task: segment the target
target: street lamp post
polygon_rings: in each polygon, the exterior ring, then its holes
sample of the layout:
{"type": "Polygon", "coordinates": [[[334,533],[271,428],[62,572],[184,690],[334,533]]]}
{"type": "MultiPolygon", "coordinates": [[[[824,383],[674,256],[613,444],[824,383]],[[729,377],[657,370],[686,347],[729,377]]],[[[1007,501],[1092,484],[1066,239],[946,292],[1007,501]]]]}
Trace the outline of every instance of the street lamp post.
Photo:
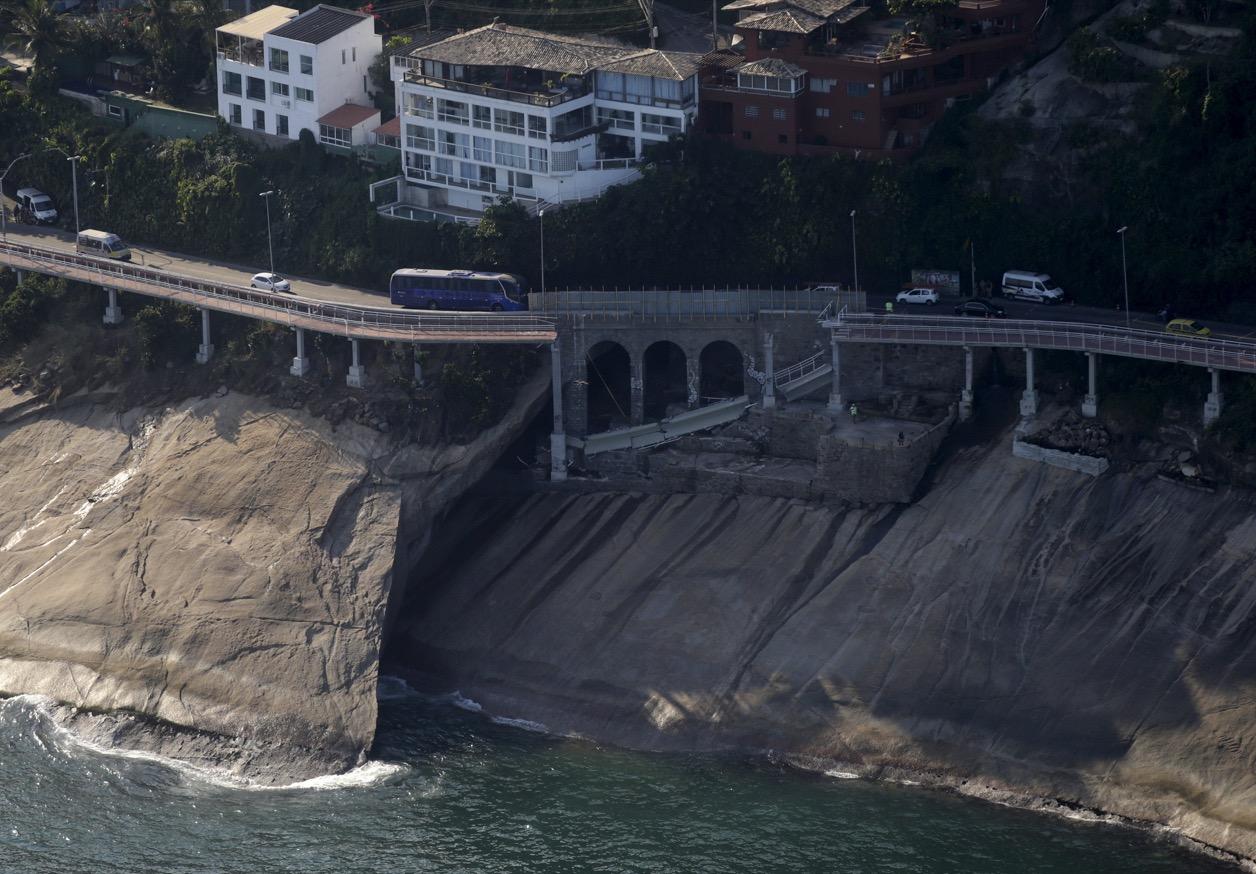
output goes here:
{"type": "MultiPolygon", "coordinates": [[[[19,156],[12,160],[6,168],[3,174],[0,174],[0,193],[2,193],[3,187],[3,181],[15,164],[22,160],[30,157],[32,153],[26,153],[19,156]]],[[[6,216],[7,212],[1,200],[0,203],[0,239],[7,239],[7,220],[6,216]]]]}
{"type": "Polygon", "coordinates": [[[81,228],[80,225],[78,200],[77,177],[77,164],[81,157],[79,154],[72,156],[67,156],[67,160],[71,163],[72,169],[72,179],[73,201],[76,229],[76,245],[81,228]]]}
{"type": "Polygon", "coordinates": [[[1117,230],[1121,243],[1123,280],[1127,330],[1131,329],[1131,322],[1129,301],[1125,238],[1128,226],[1123,226],[1117,230]]]}
{"type": "Polygon", "coordinates": [[[543,224],[544,208],[537,211],[540,224],[540,279],[541,293],[545,294],[545,267],[544,244],[544,222],[543,224]]]}
{"type": "Polygon", "coordinates": [[[857,262],[856,229],[855,222],[856,210],[852,209],[850,213],[852,237],[852,253],[854,288],[856,292],[859,290],[857,262]]]}
{"type": "Polygon", "coordinates": [[[266,206],[268,241],[270,272],[273,275],[275,271],[274,265],[273,244],[269,206],[271,196],[275,193],[273,189],[259,193],[259,197],[264,199],[266,206]]]}

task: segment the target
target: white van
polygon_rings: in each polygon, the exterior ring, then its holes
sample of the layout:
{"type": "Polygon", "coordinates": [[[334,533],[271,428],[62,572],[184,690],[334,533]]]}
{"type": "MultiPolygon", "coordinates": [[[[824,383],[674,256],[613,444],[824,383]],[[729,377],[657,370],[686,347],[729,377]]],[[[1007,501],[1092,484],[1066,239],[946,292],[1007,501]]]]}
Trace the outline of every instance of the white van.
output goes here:
{"type": "Polygon", "coordinates": [[[16,191],[15,199],[17,207],[24,210],[37,222],[43,224],[53,224],[58,220],[59,216],[51,198],[40,190],[33,188],[23,188],[16,191]]]}
{"type": "Polygon", "coordinates": [[[129,248],[117,235],[97,230],[90,229],[79,232],[76,243],[76,250],[83,254],[125,261],[131,261],[131,252],[129,248]]]}
{"type": "Polygon", "coordinates": [[[1017,298],[1045,303],[1058,303],[1064,300],[1064,290],[1054,282],[1048,274],[1019,271],[1008,271],[1002,275],[1002,295],[1007,298],[1017,298]]]}

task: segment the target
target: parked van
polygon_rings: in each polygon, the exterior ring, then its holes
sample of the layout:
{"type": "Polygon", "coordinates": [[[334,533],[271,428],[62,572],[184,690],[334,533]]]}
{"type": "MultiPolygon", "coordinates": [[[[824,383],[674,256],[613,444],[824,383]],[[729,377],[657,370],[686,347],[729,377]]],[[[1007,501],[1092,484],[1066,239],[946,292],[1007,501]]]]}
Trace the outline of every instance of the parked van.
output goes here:
{"type": "Polygon", "coordinates": [[[24,210],[37,222],[43,224],[54,224],[60,217],[50,197],[37,189],[33,188],[22,188],[17,191],[15,197],[16,205],[20,210],[24,210]]]}
{"type": "Polygon", "coordinates": [[[80,232],[77,238],[76,249],[79,253],[126,261],[131,261],[131,252],[129,248],[117,235],[97,230],[89,229],[80,232]]]}
{"type": "Polygon", "coordinates": [[[1064,291],[1047,274],[1024,271],[1008,271],[1003,274],[1002,283],[1002,294],[1007,298],[1017,298],[1045,303],[1058,303],[1063,301],[1064,291]]]}

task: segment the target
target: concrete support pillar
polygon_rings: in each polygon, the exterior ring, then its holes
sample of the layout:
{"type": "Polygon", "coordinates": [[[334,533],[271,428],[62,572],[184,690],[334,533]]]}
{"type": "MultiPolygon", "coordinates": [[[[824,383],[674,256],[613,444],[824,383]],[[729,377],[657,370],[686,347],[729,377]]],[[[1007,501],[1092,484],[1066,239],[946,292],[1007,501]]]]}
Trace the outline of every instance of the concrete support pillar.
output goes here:
{"type": "Polygon", "coordinates": [[[366,374],[365,367],[361,365],[360,358],[360,349],[359,345],[360,341],[356,339],[351,339],[352,351],[352,363],[348,370],[346,381],[347,386],[354,388],[363,388],[366,383],[366,374]]]}
{"type": "Polygon", "coordinates": [[[299,378],[307,375],[310,369],[309,360],[305,352],[305,338],[304,329],[300,328],[295,328],[296,340],[296,354],[290,368],[290,373],[299,378]]]}
{"type": "Polygon", "coordinates": [[[700,361],[698,355],[687,352],[685,361],[686,373],[687,401],[687,409],[695,409],[701,405],[700,392],[700,361]]]}
{"type": "Polygon", "coordinates": [[[26,275],[26,271],[20,268],[14,268],[17,284],[21,284],[25,279],[26,275]]]}
{"type": "Polygon", "coordinates": [[[765,381],[763,386],[762,405],[763,409],[772,409],[776,408],[774,360],[774,335],[768,332],[764,339],[765,381]]]}
{"type": "Polygon", "coordinates": [[[835,335],[831,335],[830,339],[831,349],[832,378],[828,404],[829,411],[838,412],[844,410],[844,401],[841,386],[840,345],[835,335]]]}
{"type": "Polygon", "coordinates": [[[634,426],[644,424],[644,352],[630,360],[630,423],[634,426]]]}
{"type": "Polygon", "coordinates": [[[1097,416],[1097,367],[1098,353],[1086,353],[1088,369],[1088,390],[1082,402],[1081,412],[1084,417],[1093,418],[1097,416]]]}
{"type": "Polygon", "coordinates": [[[121,324],[123,320],[122,312],[118,303],[116,289],[111,288],[107,289],[108,295],[108,302],[103,319],[104,324],[109,325],[114,325],[121,324]]]}
{"type": "Polygon", "coordinates": [[[564,431],[563,410],[562,373],[561,353],[559,344],[556,340],[551,346],[551,382],[553,414],[550,441],[551,462],[550,477],[552,482],[564,481],[567,477],[566,452],[566,437],[564,431]]]}
{"type": "Polygon", "coordinates": [[[971,419],[973,411],[974,391],[974,371],[973,352],[971,346],[964,346],[964,386],[961,392],[961,397],[958,411],[960,421],[966,421],[971,419]]]}
{"type": "Polygon", "coordinates": [[[1211,390],[1207,397],[1204,408],[1203,423],[1205,427],[1211,426],[1220,416],[1223,408],[1223,396],[1220,383],[1220,371],[1214,368],[1208,368],[1211,379],[1211,390]]]}
{"type": "Polygon", "coordinates": [[[196,362],[200,364],[205,364],[209,362],[213,356],[214,348],[211,342],[210,327],[210,317],[208,309],[201,309],[202,321],[202,341],[200,346],[196,355],[196,362]]]}
{"type": "Polygon", "coordinates": [[[424,379],[420,349],[418,344],[414,344],[412,348],[413,379],[416,386],[420,387],[424,385],[424,379]]]}
{"type": "Polygon", "coordinates": [[[1026,347],[1024,351],[1026,356],[1026,388],[1020,403],[1020,411],[1022,418],[1032,418],[1036,415],[1038,407],[1038,395],[1035,388],[1035,360],[1033,348],[1026,347]]]}

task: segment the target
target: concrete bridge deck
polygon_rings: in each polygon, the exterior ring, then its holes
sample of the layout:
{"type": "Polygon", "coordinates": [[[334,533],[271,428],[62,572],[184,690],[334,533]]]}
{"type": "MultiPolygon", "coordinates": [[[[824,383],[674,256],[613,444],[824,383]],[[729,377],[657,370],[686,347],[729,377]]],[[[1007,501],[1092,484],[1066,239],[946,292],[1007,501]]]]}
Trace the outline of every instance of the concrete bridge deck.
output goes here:
{"type": "Polygon", "coordinates": [[[531,314],[426,313],[395,308],[345,304],[267,292],[165,270],[72,253],[24,242],[0,242],[0,264],[122,291],[179,302],[196,307],[344,337],[353,340],[377,340],[419,343],[551,343],[558,337],[554,321],[531,314]]]}

